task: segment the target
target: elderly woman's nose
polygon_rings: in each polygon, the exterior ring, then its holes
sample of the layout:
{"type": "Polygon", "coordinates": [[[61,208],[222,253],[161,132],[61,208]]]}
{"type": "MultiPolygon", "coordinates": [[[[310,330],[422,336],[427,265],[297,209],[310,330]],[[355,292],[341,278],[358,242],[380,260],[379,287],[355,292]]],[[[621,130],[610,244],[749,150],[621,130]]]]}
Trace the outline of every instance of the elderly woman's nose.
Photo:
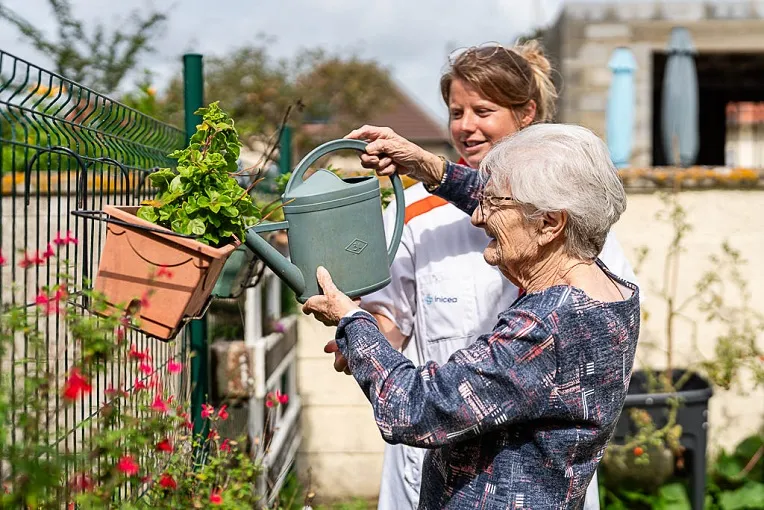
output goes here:
{"type": "Polygon", "coordinates": [[[479,227],[483,225],[485,219],[482,213],[482,209],[480,205],[478,205],[473,212],[471,216],[471,223],[475,226],[479,227]]]}

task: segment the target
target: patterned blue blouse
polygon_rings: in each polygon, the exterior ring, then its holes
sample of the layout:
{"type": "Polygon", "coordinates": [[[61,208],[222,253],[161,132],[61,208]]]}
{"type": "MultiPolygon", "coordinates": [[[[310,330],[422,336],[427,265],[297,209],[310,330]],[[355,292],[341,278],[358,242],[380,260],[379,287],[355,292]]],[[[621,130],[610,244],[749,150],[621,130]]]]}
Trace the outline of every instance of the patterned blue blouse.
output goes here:
{"type": "MultiPolygon", "coordinates": [[[[480,337],[471,347],[456,352],[442,367],[433,362],[417,367],[389,345],[369,313],[360,312],[339,321],[336,337],[341,353],[346,357],[353,374],[372,405],[378,427],[386,441],[431,449],[425,457],[419,509],[576,509],[582,506],[586,491],[620,415],[630,379],[639,329],[639,301],[637,287],[609,273],[611,277],[633,293],[624,301],[606,303],[592,300],[582,290],[569,286],[556,286],[522,296],[500,315],[493,331],[480,337]]],[[[482,184],[476,171],[449,163],[446,178],[437,193],[467,212],[474,210],[482,184]]]]}

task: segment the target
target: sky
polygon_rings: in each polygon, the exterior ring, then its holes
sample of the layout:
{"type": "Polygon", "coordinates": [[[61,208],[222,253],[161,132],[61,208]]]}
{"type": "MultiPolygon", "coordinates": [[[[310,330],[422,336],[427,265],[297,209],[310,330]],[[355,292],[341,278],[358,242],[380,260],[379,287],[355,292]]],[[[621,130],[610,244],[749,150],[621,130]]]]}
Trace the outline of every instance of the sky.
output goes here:
{"type": "MultiPolygon", "coordinates": [[[[100,20],[107,28],[122,23],[135,10],[152,8],[168,12],[169,18],[154,54],[145,55],[139,64],[154,71],[160,89],[168,78],[181,72],[180,56],[185,52],[223,56],[232,49],[256,42],[265,35],[270,40],[269,53],[275,57],[290,57],[302,48],[322,47],[330,52],[375,60],[390,70],[397,82],[436,118],[446,119],[446,111],[438,92],[438,80],[445,67],[448,53],[456,48],[494,41],[510,44],[520,35],[541,24],[554,22],[563,0],[376,0],[370,3],[351,0],[155,0],[150,3],[146,0],[71,0],[74,11],[86,21],[100,20]]],[[[0,4],[35,22],[42,30],[53,31],[56,27],[47,0],[0,0],[0,4]]],[[[0,22],[0,48],[39,65],[50,65],[50,61],[23,41],[18,31],[5,22],[0,22]]]]}

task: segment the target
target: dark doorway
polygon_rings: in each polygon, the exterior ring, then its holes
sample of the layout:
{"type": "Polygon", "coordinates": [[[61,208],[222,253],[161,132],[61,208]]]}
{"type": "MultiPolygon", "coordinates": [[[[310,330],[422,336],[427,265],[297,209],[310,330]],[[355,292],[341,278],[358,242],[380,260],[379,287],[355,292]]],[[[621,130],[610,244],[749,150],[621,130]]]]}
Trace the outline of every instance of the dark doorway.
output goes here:
{"type": "MultiPolygon", "coordinates": [[[[701,53],[696,56],[699,91],[699,151],[696,165],[723,166],[725,161],[725,138],[726,122],[725,109],[728,102],[749,101],[764,101],[764,53],[701,53]]],[[[654,52],[653,57],[653,104],[652,135],[652,160],[654,166],[667,165],[667,159],[664,153],[661,132],[661,112],[662,86],[667,54],[663,52],[654,52]]]]}

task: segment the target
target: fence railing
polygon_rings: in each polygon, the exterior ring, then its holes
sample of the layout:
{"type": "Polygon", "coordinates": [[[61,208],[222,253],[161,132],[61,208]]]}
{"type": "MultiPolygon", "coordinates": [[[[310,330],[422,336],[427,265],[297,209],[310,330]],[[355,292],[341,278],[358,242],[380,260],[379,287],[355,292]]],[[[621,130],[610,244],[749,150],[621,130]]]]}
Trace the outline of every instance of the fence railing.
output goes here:
{"type": "MultiPolygon", "coordinates": [[[[33,305],[38,289],[61,284],[61,273],[70,272],[69,285],[88,287],[97,270],[101,248],[106,236],[105,223],[95,222],[70,214],[77,209],[100,210],[105,205],[136,205],[153,194],[146,177],[156,168],[175,166],[167,154],[186,145],[187,133],[143,114],[68,79],[0,50],[0,205],[2,252],[8,263],[0,268],[0,304],[33,305]],[[65,246],[53,265],[30,268],[19,267],[25,256],[44,252],[58,232],[70,232],[79,243],[65,246]]],[[[243,433],[255,444],[253,450],[262,460],[265,475],[258,478],[258,488],[268,504],[273,502],[294,459],[300,438],[299,420],[300,400],[296,391],[296,320],[282,317],[282,284],[270,270],[263,270],[259,283],[244,290],[236,302],[243,327],[239,339],[242,354],[236,376],[246,396],[232,407],[228,434],[232,439],[243,433]],[[289,396],[290,402],[272,409],[268,405],[269,396],[278,391],[289,396]]],[[[187,349],[196,351],[189,373],[165,382],[176,395],[191,394],[192,404],[223,395],[209,395],[207,339],[213,342],[213,351],[221,346],[207,321],[196,321],[172,343],[164,343],[129,329],[126,341],[151,354],[156,371],[163,370],[170,359],[187,356],[187,349]]],[[[127,360],[115,359],[112,370],[96,376],[91,393],[74,406],[60,406],[55,393],[46,404],[61,411],[50,424],[63,447],[72,452],[89,448],[88,439],[106,389],[151,376],[133,373],[127,360]]],[[[23,372],[28,368],[18,360],[42,358],[59,381],[76,361],[75,341],[56,316],[39,316],[35,325],[45,335],[47,352],[33,351],[22,333],[0,364],[0,376],[11,380],[11,392],[24,391],[23,372]]],[[[187,83],[186,108],[196,108],[201,101],[201,57],[189,54],[186,64],[187,83]]],[[[24,440],[16,430],[9,432],[13,441],[24,440]]],[[[0,465],[0,480],[6,475],[7,466],[0,465]]],[[[193,129],[193,118],[187,118],[187,128],[193,129]]]]}
{"type": "MultiPolygon", "coordinates": [[[[145,178],[154,168],[174,166],[167,154],[185,145],[187,135],[181,130],[160,122],[81,85],[0,50],[0,205],[2,252],[7,262],[0,270],[0,304],[33,305],[39,289],[62,283],[62,272],[70,275],[69,284],[79,288],[88,287],[97,270],[101,246],[105,239],[105,224],[78,218],[70,213],[77,209],[101,209],[105,204],[134,205],[153,194],[145,178]],[[61,247],[54,263],[28,268],[22,268],[24,258],[45,252],[58,232],[71,232],[78,242],[61,247]]],[[[45,404],[57,413],[48,425],[62,448],[74,453],[90,447],[89,438],[103,403],[106,389],[122,387],[151,376],[134,373],[128,360],[115,359],[111,370],[95,375],[92,392],[73,406],[60,405],[57,393],[50,393],[45,404]]],[[[79,355],[74,340],[58,316],[37,315],[34,324],[45,336],[45,352],[31,346],[23,332],[17,332],[15,341],[0,363],[0,375],[10,382],[11,392],[25,392],[24,376],[31,366],[22,360],[41,359],[57,381],[61,380],[79,355]]],[[[151,353],[155,370],[163,370],[169,360],[179,355],[183,342],[163,343],[129,330],[126,340],[151,353]]],[[[183,391],[179,386],[184,378],[164,381],[175,392],[183,391]]],[[[19,427],[9,431],[11,442],[24,440],[19,427]]]]}

